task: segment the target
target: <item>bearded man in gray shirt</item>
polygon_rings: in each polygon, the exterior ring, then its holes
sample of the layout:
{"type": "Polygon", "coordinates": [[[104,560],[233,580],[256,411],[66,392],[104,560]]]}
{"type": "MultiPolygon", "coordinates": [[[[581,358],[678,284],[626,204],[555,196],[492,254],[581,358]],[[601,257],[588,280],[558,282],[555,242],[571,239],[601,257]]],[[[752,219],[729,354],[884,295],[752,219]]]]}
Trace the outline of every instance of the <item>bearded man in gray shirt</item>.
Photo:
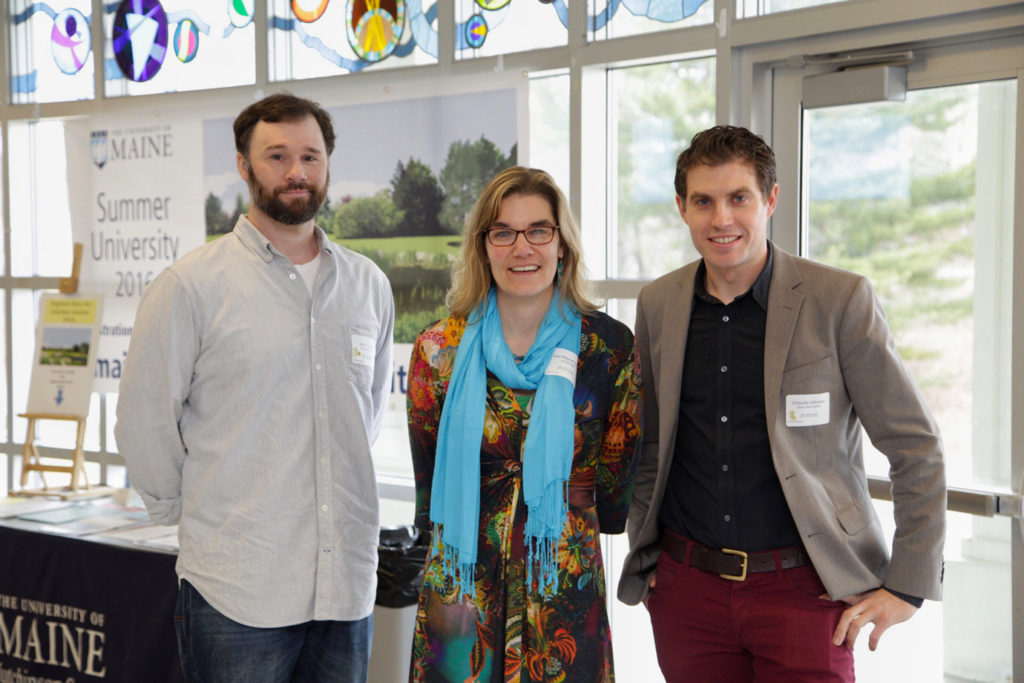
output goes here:
{"type": "Polygon", "coordinates": [[[230,233],[186,255],[159,275],[148,287],[140,303],[121,384],[115,433],[131,479],[155,522],[179,525],[177,632],[184,678],[199,681],[366,681],[372,635],[379,522],[377,493],[370,448],[380,429],[392,372],[393,300],[387,278],[370,260],[330,242],[313,220],[325,200],[335,136],[329,114],[313,102],[279,93],[248,106],[234,121],[238,171],[250,188],[250,208],[230,233]]]}

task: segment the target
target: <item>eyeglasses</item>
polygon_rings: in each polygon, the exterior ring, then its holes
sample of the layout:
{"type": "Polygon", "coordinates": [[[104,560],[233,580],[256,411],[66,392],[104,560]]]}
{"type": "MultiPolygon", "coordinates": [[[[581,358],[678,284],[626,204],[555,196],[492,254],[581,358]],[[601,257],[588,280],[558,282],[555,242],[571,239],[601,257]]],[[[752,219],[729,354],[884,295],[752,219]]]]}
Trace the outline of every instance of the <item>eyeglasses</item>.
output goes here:
{"type": "Polygon", "coordinates": [[[503,227],[493,227],[484,231],[489,243],[494,246],[512,246],[516,241],[521,233],[528,243],[538,246],[550,243],[559,227],[555,225],[537,225],[521,230],[503,227]]]}

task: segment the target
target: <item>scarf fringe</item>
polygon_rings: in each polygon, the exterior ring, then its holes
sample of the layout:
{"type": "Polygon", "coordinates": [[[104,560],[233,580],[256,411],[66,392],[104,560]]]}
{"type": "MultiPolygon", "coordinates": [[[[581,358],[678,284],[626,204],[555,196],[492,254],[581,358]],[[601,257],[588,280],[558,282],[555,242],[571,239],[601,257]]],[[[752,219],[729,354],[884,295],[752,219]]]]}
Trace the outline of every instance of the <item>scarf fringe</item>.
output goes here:
{"type": "MultiPolygon", "coordinates": [[[[442,526],[435,523],[433,533],[434,552],[442,554],[443,560],[442,565],[446,577],[452,577],[456,591],[456,601],[460,601],[463,596],[468,596],[472,603],[475,599],[475,561],[460,561],[460,553],[458,548],[444,542],[442,538],[442,526]]],[[[446,589],[446,585],[436,588],[439,592],[446,589]]]]}
{"type": "Polygon", "coordinates": [[[527,555],[526,559],[527,569],[527,585],[532,587],[534,583],[534,567],[538,566],[537,583],[537,591],[544,598],[551,597],[558,592],[558,563],[557,552],[567,514],[568,480],[551,484],[539,504],[552,509],[552,515],[546,518],[562,520],[557,526],[544,526],[542,515],[528,514],[524,531],[527,555]],[[551,490],[560,483],[560,496],[551,490]]]}

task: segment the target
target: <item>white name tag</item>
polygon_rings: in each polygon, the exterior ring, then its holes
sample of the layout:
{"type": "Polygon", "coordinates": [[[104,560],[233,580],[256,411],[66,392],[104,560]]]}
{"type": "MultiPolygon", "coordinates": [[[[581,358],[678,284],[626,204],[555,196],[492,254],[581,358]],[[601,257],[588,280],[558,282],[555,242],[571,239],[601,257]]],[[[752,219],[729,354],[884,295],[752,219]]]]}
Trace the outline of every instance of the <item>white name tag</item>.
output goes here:
{"type": "Polygon", "coordinates": [[[352,362],[355,364],[373,367],[375,352],[375,344],[372,338],[361,335],[353,334],[351,338],[352,340],[352,362]]]}
{"type": "Polygon", "coordinates": [[[829,392],[815,394],[786,395],[786,426],[791,427],[805,427],[828,424],[829,420],[829,392]]]}
{"type": "Polygon", "coordinates": [[[578,362],[578,356],[567,349],[556,348],[545,371],[545,375],[554,375],[562,377],[568,380],[575,386],[575,382],[578,362]]]}

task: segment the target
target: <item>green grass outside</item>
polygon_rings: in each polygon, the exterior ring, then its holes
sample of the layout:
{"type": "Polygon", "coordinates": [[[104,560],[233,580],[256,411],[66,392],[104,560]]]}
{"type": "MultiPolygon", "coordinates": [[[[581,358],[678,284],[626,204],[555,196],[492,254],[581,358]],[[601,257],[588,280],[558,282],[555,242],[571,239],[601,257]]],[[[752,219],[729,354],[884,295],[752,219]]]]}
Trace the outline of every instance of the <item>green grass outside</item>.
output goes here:
{"type": "Polygon", "coordinates": [[[413,252],[457,254],[461,241],[461,237],[454,235],[439,235],[437,236],[422,236],[382,238],[366,238],[334,239],[340,244],[356,251],[378,250],[385,254],[396,254],[413,252]]]}
{"type": "Polygon", "coordinates": [[[62,349],[57,349],[41,348],[40,361],[40,365],[83,366],[87,365],[88,352],[79,352],[62,349]]]}
{"type": "MultiPolygon", "coordinates": [[[[419,236],[411,237],[331,239],[355,251],[362,252],[374,250],[379,251],[386,255],[391,255],[410,252],[415,253],[421,252],[458,255],[462,237],[454,235],[440,235],[436,236],[419,236]]],[[[224,235],[206,235],[206,241],[211,242],[224,235]]]]}

